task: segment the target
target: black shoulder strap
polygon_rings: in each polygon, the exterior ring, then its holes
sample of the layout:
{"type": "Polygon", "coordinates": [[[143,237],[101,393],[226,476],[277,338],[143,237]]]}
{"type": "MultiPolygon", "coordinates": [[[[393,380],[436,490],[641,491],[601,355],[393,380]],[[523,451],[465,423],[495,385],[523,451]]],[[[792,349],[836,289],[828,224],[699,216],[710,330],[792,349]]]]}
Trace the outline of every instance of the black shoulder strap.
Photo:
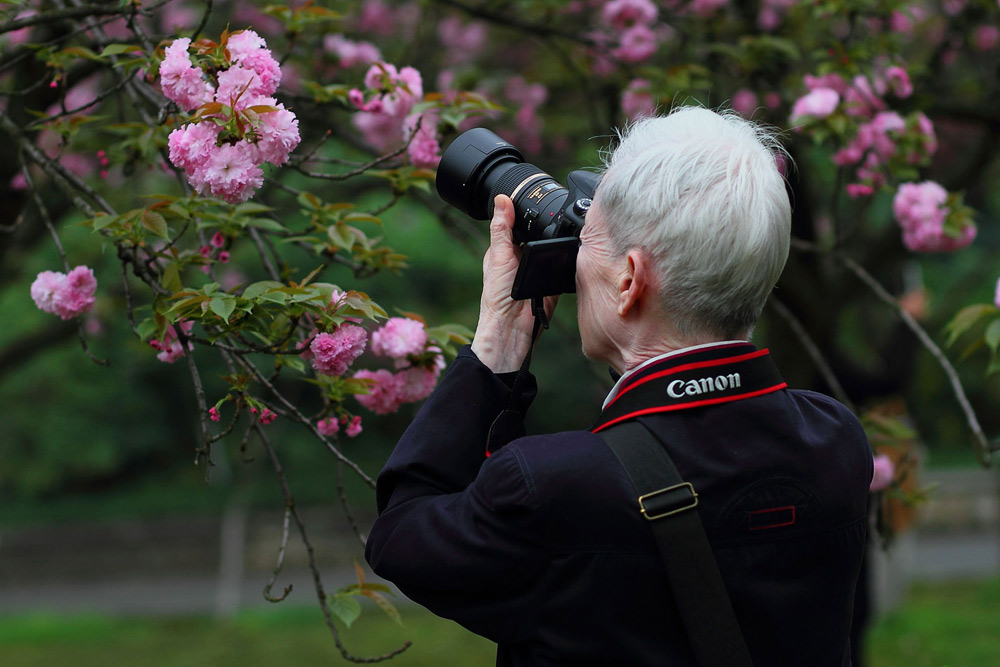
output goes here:
{"type": "Polygon", "coordinates": [[[698,503],[698,496],[691,484],[683,481],[665,448],[645,426],[634,420],[629,420],[599,433],[623,465],[638,496],[638,509],[650,523],[666,569],[670,585],[689,640],[699,664],[703,667],[753,667],[726,589],[698,513],[693,510],[698,503]]]}

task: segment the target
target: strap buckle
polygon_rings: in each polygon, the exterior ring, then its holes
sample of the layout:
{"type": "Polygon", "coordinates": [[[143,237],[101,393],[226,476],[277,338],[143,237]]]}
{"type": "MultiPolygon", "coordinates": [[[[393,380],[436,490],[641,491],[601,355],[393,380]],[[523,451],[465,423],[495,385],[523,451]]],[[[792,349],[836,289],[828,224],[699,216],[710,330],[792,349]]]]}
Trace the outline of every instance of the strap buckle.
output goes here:
{"type": "Polygon", "coordinates": [[[652,521],[697,507],[699,501],[697,493],[690,482],[683,482],[678,484],[671,486],[639,496],[638,500],[640,511],[647,520],[652,521]],[[648,508],[645,502],[652,500],[648,508]],[[683,493],[685,488],[691,495],[683,493]]]}

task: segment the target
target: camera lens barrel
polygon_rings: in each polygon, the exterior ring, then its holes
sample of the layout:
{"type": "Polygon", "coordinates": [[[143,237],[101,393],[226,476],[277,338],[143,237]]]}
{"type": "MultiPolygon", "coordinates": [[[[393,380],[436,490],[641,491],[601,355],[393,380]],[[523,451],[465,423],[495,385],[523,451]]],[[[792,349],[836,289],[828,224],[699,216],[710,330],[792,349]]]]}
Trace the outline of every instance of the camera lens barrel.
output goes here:
{"type": "Polygon", "coordinates": [[[457,137],[444,153],[438,168],[436,183],[439,194],[447,202],[476,219],[487,220],[492,216],[494,198],[500,194],[506,194],[513,200],[515,211],[514,238],[521,243],[552,237],[556,227],[553,223],[568,194],[568,190],[552,177],[533,164],[524,162],[523,156],[515,147],[485,128],[474,128],[457,137]]]}

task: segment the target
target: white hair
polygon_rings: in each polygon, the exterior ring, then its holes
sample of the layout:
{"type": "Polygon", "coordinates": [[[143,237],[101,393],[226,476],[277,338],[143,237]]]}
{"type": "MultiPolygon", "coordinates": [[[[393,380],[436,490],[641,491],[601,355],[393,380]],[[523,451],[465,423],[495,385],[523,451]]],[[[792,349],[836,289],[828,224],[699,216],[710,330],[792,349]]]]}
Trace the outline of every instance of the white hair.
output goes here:
{"type": "Polygon", "coordinates": [[[660,302],[677,334],[688,340],[749,338],[768,296],[783,269],[788,254],[791,216],[789,198],[776,159],[787,156],[772,132],[729,111],[715,112],[699,107],[679,107],[668,115],[641,119],[618,134],[621,143],[605,158],[605,171],[594,198],[618,254],[637,247],[647,252],[653,265],[660,302]]]}

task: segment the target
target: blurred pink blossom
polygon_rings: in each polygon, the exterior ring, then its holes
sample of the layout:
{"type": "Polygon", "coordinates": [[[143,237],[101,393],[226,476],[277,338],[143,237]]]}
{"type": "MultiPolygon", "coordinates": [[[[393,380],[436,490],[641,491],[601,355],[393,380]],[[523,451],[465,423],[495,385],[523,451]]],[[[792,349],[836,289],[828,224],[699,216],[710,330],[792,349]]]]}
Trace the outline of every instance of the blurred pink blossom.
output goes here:
{"type": "Polygon", "coordinates": [[[900,99],[904,99],[910,96],[913,91],[911,80],[906,70],[898,66],[889,66],[885,72],[885,77],[890,90],[900,99]]]}
{"type": "Polygon", "coordinates": [[[456,15],[449,15],[438,23],[437,30],[440,43],[446,50],[446,61],[452,65],[466,63],[475,59],[480,54],[488,39],[488,32],[487,25],[481,21],[464,21],[456,15]]]}
{"type": "MultiPolygon", "coordinates": [[[[195,323],[190,320],[185,320],[168,326],[162,339],[154,339],[149,341],[149,346],[158,351],[157,359],[165,363],[173,363],[185,353],[184,349],[177,337],[175,327],[178,327],[184,335],[189,335],[195,323]]],[[[189,341],[187,345],[187,350],[193,350],[193,344],[189,341]]]]}
{"type": "Polygon", "coordinates": [[[655,101],[650,88],[650,82],[645,79],[633,79],[626,87],[622,94],[621,105],[623,113],[630,120],[634,120],[640,117],[651,116],[655,113],[655,101]]]}
{"type": "Polygon", "coordinates": [[[402,386],[401,377],[386,369],[372,370],[360,370],[354,374],[354,378],[371,380],[375,383],[370,387],[370,393],[355,395],[356,400],[366,408],[377,414],[387,414],[397,411],[399,407],[404,401],[401,391],[402,386]]]}
{"type": "Polygon", "coordinates": [[[436,168],[441,158],[440,152],[441,150],[437,134],[438,117],[436,113],[429,111],[422,114],[413,114],[406,119],[404,131],[410,143],[407,148],[408,157],[413,165],[420,168],[436,168]],[[410,140],[419,119],[420,126],[415,135],[410,140]]]}
{"type": "Polygon", "coordinates": [[[340,425],[339,420],[335,417],[330,417],[325,419],[324,419],[317,422],[316,427],[320,434],[327,437],[335,436],[340,431],[340,425]]]}
{"type": "Polygon", "coordinates": [[[801,121],[806,117],[817,119],[825,118],[835,111],[840,101],[840,96],[835,90],[828,88],[815,88],[800,98],[794,103],[789,120],[790,123],[796,123],[801,121]]]}
{"type": "Polygon", "coordinates": [[[362,426],[362,420],[359,415],[355,415],[346,426],[345,432],[348,437],[355,437],[361,433],[363,429],[362,426]]]}
{"type": "Polygon", "coordinates": [[[1000,278],[998,280],[995,293],[995,297],[994,302],[997,307],[1000,308],[1000,278]]]}
{"type": "Polygon", "coordinates": [[[363,327],[347,324],[343,324],[330,333],[319,333],[312,341],[309,348],[312,354],[312,363],[315,370],[322,374],[332,376],[339,376],[343,375],[356,358],[363,353],[367,340],[367,333],[363,327]]]}
{"type": "Polygon", "coordinates": [[[757,94],[753,91],[749,89],[741,89],[734,94],[731,101],[732,108],[745,117],[749,118],[759,106],[759,100],[757,94]]]}
{"type": "Polygon", "coordinates": [[[996,49],[1000,43],[1000,28],[993,25],[981,25],[974,29],[973,34],[973,43],[976,49],[980,51],[991,51],[996,49]]]}
{"type": "Polygon", "coordinates": [[[94,306],[97,282],[91,268],[82,265],[76,267],[66,274],[60,272],[46,271],[40,272],[30,287],[30,294],[37,307],[44,312],[57,315],[65,321],[89,311],[94,306]]]}
{"type": "Polygon", "coordinates": [[[873,477],[870,484],[870,491],[875,492],[883,490],[891,484],[895,471],[895,467],[891,459],[886,454],[881,454],[873,457],[873,477]]]}
{"type": "Polygon", "coordinates": [[[408,355],[423,353],[427,340],[427,332],[423,323],[413,319],[402,317],[393,317],[388,320],[372,334],[372,351],[376,354],[397,359],[404,358],[408,355]]]}
{"type": "Polygon", "coordinates": [[[899,186],[893,202],[893,210],[896,218],[903,230],[903,243],[909,250],[920,252],[949,252],[965,247],[973,241],[976,235],[975,225],[969,225],[963,228],[959,237],[949,236],[943,228],[950,209],[945,205],[949,194],[942,186],[932,181],[925,181],[921,183],[905,183],[899,186]]]}
{"type": "Polygon", "coordinates": [[[915,26],[925,20],[929,15],[928,10],[920,5],[912,4],[900,10],[894,10],[891,15],[890,20],[890,30],[897,33],[906,34],[910,34],[914,30],[915,26]]]}
{"type": "Polygon", "coordinates": [[[886,110],[886,104],[874,91],[868,79],[862,75],[857,75],[853,80],[844,94],[845,110],[848,115],[866,117],[871,117],[875,112],[886,110]]]}
{"type": "Polygon", "coordinates": [[[612,55],[620,61],[631,64],[643,63],[656,53],[658,46],[658,40],[655,32],[646,25],[637,24],[623,31],[621,35],[619,46],[612,51],[612,55]]]}
{"type": "Polygon", "coordinates": [[[601,7],[601,18],[603,22],[620,31],[637,24],[650,25],[655,22],[658,12],[656,5],[650,0],[612,0],[601,7]]]}
{"type": "Polygon", "coordinates": [[[340,67],[348,68],[358,65],[371,65],[383,59],[378,48],[369,42],[363,41],[352,41],[339,34],[326,35],[323,42],[325,51],[333,54],[338,58],[340,67]]]}

